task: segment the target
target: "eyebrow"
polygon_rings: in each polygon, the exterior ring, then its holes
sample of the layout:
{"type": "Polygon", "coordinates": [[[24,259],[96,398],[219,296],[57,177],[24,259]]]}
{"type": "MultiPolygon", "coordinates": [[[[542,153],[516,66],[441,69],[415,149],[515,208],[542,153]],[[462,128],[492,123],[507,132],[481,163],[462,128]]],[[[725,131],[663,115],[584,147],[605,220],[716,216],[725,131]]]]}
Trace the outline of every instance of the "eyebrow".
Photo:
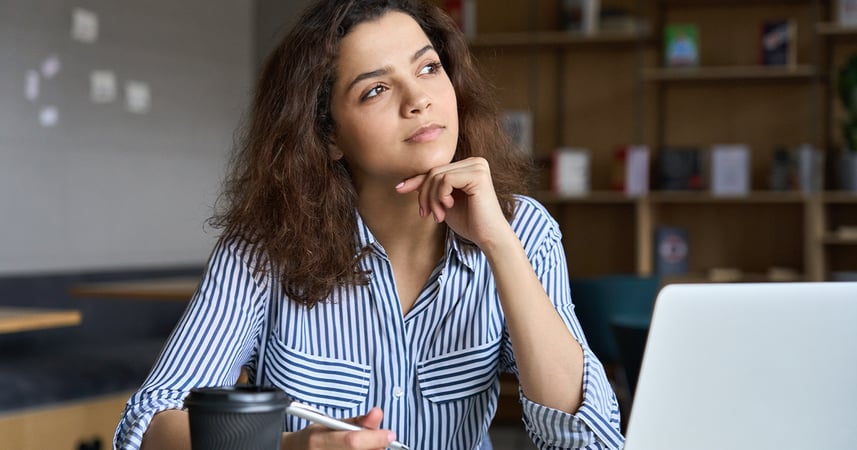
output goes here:
{"type": "MultiPolygon", "coordinates": [[[[350,91],[355,85],[364,80],[384,75],[390,72],[390,68],[388,67],[383,68],[357,75],[349,84],[346,89],[346,92],[350,91]]],[[[411,59],[411,63],[415,62],[419,58],[429,51],[434,49],[432,45],[429,44],[415,52],[411,59]]]]}

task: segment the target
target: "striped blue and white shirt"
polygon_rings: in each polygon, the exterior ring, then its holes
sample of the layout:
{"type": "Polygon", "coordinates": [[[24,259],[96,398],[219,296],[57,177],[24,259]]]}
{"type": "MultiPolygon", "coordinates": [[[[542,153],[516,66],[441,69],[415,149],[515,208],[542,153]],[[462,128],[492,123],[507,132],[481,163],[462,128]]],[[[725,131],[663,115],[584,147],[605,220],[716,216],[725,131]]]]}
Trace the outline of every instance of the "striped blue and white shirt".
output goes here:
{"type": "MultiPolygon", "coordinates": [[[[264,353],[262,383],[279,387],[292,397],[340,418],[362,415],[375,405],[384,409],[383,427],[393,430],[400,440],[416,450],[470,450],[480,448],[498,404],[500,371],[517,373],[513,352],[492,272],[482,251],[449,232],[445,255],[409,312],[403,316],[388,258],[365,224],[359,220],[357,241],[359,248],[367,247],[372,251],[361,260],[361,267],[371,272],[368,286],[338,286],[327,301],[309,309],[285,298],[277,277],[254,275],[252,255],[240,240],[222,240],[212,253],[204,279],[143,385],[129,400],[115,437],[116,449],[137,449],[154,413],[167,409],[179,409],[191,387],[235,384],[243,365],[249,367],[253,379],[263,330],[270,329],[264,353]]],[[[564,322],[584,348],[583,404],[574,415],[539,405],[521,395],[526,429],[539,449],[621,448],[618,403],[600,362],[589,348],[573,311],[565,257],[558,225],[542,206],[529,197],[520,197],[512,226],[521,241],[535,271],[564,322]]],[[[286,416],[285,431],[300,430],[309,424],[301,418],[286,416]]]]}

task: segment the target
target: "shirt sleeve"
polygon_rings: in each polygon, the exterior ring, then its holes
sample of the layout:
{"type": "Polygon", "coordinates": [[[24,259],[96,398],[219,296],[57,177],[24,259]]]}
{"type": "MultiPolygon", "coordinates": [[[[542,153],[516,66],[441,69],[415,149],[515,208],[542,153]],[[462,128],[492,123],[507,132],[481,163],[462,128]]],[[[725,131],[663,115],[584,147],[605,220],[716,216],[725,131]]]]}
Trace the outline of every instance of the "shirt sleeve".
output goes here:
{"type": "Polygon", "coordinates": [[[624,439],[620,431],[620,412],[615,394],[601,363],[589,347],[575,314],[570,292],[568,269],[560,232],[556,223],[544,212],[548,224],[542,228],[541,237],[531,246],[525,245],[535,271],[561,318],[584,350],[583,401],[577,412],[572,414],[547,407],[529,400],[520,392],[525,426],[533,442],[542,450],[565,449],[620,449],[623,445],[624,439]]]}
{"type": "Polygon", "coordinates": [[[265,319],[267,295],[266,280],[254,274],[251,255],[243,243],[221,240],[212,253],[201,283],[179,322],[169,337],[157,361],[139,390],[128,401],[114,437],[114,449],[137,450],[154,415],[162,410],[182,408],[184,399],[193,387],[230,385],[235,383],[242,367],[255,357],[258,339],[265,319]]]}

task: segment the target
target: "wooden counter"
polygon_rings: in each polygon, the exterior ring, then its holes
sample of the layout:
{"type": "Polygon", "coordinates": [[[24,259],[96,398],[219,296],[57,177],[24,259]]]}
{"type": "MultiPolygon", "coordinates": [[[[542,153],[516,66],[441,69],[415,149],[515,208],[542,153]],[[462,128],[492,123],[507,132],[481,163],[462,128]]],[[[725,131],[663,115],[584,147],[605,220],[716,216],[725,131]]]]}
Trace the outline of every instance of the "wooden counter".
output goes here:
{"type": "Polygon", "coordinates": [[[16,307],[6,307],[0,307],[0,334],[64,327],[79,325],[82,321],[82,315],[80,311],[74,310],[62,310],[16,307]]]}
{"type": "Polygon", "coordinates": [[[200,277],[179,277],[175,278],[164,278],[109,282],[87,283],[74,286],[70,289],[70,294],[76,297],[159,300],[178,301],[189,301],[195,292],[200,282],[200,277]]]}

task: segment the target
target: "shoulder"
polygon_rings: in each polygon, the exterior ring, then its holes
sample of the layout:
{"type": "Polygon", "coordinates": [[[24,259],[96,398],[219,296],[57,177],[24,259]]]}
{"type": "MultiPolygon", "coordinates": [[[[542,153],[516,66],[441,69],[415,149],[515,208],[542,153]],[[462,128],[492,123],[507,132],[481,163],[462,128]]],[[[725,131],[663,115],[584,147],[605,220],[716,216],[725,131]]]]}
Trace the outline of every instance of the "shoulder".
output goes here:
{"type": "Polygon", "coordinates": [[[266,272],[269,267],[268,261],[260,244],[252,242],[245,238],[238,236],[221,236],[218,240],[211,254],[209,264],[211,270],[222,272],[233,272],[237,270],[252,273],[256,276],[260,273],[266,272]]]}
{"type": "Polygon", "coordinates": [[[546,208],[539,202],[533,198],[521,195],[515,195],[516,204],[514,216],[511,225],[516,234],[519,238],[526,249],[530,249],[543,243],[547,240],[554,240],[559,241],[561,238],[561,232],[557,222],[546,208]]]}

